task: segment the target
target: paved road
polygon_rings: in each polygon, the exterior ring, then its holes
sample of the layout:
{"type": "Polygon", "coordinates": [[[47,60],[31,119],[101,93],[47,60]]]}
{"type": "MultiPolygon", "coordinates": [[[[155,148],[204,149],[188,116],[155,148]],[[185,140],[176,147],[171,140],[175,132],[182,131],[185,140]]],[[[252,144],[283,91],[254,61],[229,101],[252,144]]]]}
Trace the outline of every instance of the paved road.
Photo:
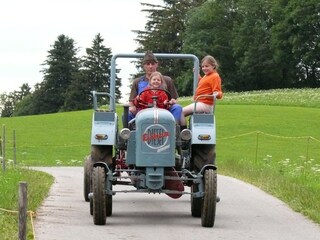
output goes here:
{"type": "Polygon", "coordinates": [[[214,228],[201,228],[201,219],[191,217],[189,196],[185,195],[179,199],[172,199],[164,194],[159,195],[138,193],[117,193],[113,199],[113,215],[107,218],[107,224],[103,226],[97,226],[93,224],[92,217],[89,212],[89,204],[83,200],[83,169],[79,167],[51,167],[49,168],[35,168],[50,173],[55,177],[55,182],[50,191],[48,197],[38,211],[35,222],[36,240],[62,240],[67,239],[88,240],[115,239],[119,240],[148,239],[179,239],[188,240],[201,239],[246,240],[251,239],[258,240],[311,240],[320,239],[320,226],[311,222],[301,215],[292,211],[284,203],[253,186],[230,177],[218,176],[218,192],[222,202],[217,204],[217,210],[214,228]]]}

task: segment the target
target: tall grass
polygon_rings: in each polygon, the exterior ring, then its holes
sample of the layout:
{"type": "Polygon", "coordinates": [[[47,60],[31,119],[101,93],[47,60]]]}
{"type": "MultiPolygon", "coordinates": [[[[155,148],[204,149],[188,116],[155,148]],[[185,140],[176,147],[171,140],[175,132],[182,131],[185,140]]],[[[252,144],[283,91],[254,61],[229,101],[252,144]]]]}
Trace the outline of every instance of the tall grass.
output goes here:
{"type": "MultiPolygon", "coordinates": [[[[270,193],[284,201],[293,209],[304,214],[314,221],[320,223],[320,173],[320,124],[320,89],[283,89],[281,90],[257,91],[238,93],[225,93],[224,98],[217,102],[216,112],[217,134],[217,164],[219,173],[235,177],[251,183],[270,193]]],[[[190,103],[191,97],[180,99],[183,104],[190,103]]]]}
{"type": "Polygon", "coordinates": [[[86,111],[82,111],[42,115],[8,118],[0,118],[0,123],[4,124],[6,128],[7,148],[7,155],[9,159],[13,160],[13,130],[15,130],[16,135],[17,161],[20,165],[27,166],[57,166],[61,165],[66,166],[81,166],[84,156],[88,154],[90,149],[90,138],[92,111],[88,110],[86,111]]]}
{"type": "Polygon", "coordinates": [[[0,239],[7,240],[18,239],[18,197],[19,182],[23,181],[27,181],[27,188],[28,210],[29,211],[27,221],[27,239],[34,239],[31,222],[30,216],[31,212],[35,212],[38,207],[43,200],[47,195],[49,189],[53,182],[53,177],[50,175],[42,172],[38,172],[27,169],[22,169],[18,167],[8,166],[5,172],[1,171],[0,174],[0,218],[0,224],[1,228],[0,235],[0,239]]]}

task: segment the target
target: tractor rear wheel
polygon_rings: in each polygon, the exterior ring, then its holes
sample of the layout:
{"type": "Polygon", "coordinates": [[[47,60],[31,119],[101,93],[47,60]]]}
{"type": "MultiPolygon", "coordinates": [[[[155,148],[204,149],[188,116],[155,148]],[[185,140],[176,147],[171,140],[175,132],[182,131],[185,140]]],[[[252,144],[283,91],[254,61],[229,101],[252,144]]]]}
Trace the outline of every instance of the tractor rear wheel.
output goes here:
{"type": "Polygon", "coordinates": [[[213,144],[195,144],[193,145],[192,146],[192,162],[191,160],[193,170],[200,171],[204,165],[209,164],[215,164],[216,154],[215,149],[215,145],[213,144]]]}
{"type": "Polygon", "coordinates": [[[98,166],[93,168],[92,182],[93,188],[93,216],[94,224],[97,225],[105,225],[106,221],[106,198],[105,189],[106,183],[105,174],[105,170],[102,166],[98,166]]]}
{"type": "Polygon", "coordinates": [[[92,198],[88,201],[90,201],[90,215],[93,215],[93,199],[92,198]]]}
{"type": "Polygon", "coordinates": [[[108,166],[111,166],[113,162],[112,159],[112,152],[113,146],[109,145],[92,145],[91,148],[91,157],[94,163],[95,162],[102,162],[107,163],[108,166]]]}
{"type": "Polygon", "coordinates": [[[217,190],[217,174],[215,170],[213,169],[206,169],[204,173],[204,196],[202,206],[201,223],[203,227],[213,227],[215,219],[216,208],[217,190]]]}
{"type": "Polygon", "coordinates": [[[88,196],[91,191],[91,176],[92,172],[93,164],[92,160],[90,156],[88,156],[85,158],[84,167],[84,190],[84,198],[87,203],[89,200],[89,196],[88,196]]]}

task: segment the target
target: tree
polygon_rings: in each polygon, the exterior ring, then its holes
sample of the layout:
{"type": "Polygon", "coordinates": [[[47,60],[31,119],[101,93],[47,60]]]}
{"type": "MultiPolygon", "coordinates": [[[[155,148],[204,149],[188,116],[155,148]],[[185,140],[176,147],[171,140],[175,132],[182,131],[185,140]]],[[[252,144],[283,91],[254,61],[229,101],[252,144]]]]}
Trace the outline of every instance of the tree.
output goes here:
{"type": "Polygon", "coordinates": [[[41,100],[36,97],[36,101],[39,106],[39,111],[33,114],[47,113],[51,113],[61,111],[65,106],[65,101],[69,87],[69,86],[75,78],[79,72],[80,67],[80,63],[77,57],[78,49],[74,45],[74,40],[64,35],[60,35],[57,40],[52,47],[52,49],[48,51],[49,55],[43,65],[48,66],[42,70],[44,74],[43,84],[40,85],[37,96],[41,96],[41,100]]]}
{"type": "MultiPolygon", "coordinates": [[[[275,58],[275,51],[277,50],[272,43],[274,37],[271,30],[274,24],[273,16],[271,13],[274,7],[271,0],[259,0],[255,1],[239,0],[218,0],[214,1],[208,1],[198,8],[192,9],[187,20],[187,24],[183,50],[194,52],[199,56],[210,54],[217,58],[221,65],[220,74],[223,80],[223,86],[225,90],[240,91],[248,90],[278,88],[288,86],[281,78],[281,71],[279,67],[279,63],[275,58]]],[[[185,82],[186,89],[190,88],[191,82],[185,82]]]]}
{"type": "Polygon", "coordinates": [[[8,94],[8,95],[4,93],[5,94],[1,94],[0,99],[0,105],[1,113],[1,117],[11,117],[13,113],[14,109],[13,99],[13,95],[12,93],[8,94]]]}
{"type": "MultiPolygon", "coordinates": [[[[205,0],[190,0],[184,1],[164,0],[164,5],[156,5],[145,3],[140,4],[145,7],[142,11],[147,13],[147,22],[144,31],[134,31],[137,35],[136,41],[138,42],[139,46],[136,50],[136,52],[144,52],[151,49],[155,53],[182,53],[183,40],[185,28],[186,13],[191,9],[202,4],[205,0]]],[[[159,69],[164,75],[168,75],[174,79],[181,75],[186,69],[185,64],[183,60],[162,60],[159,69]]],[[[139,61],[139,66],[142,64],[139,61]]]]}
{"type": "Polygon", "coordinates": [[[320,87],[320,60],[319,56],[320,52],[320,13],[320,5],[318,0],[308,0],[304,1],[294,0],[282,0],[280,1],[273,1],[273,5],[274,7],[272,12],[275,23],[272,29],[273,36],[272,43],[275,50],[275,58],[282,71],[282,78],[283,82],[288,83],[292,86],[309,87],[320,87]]]}
{"type": "Polygon", "coordinates": [[[16,110],[18,104],[31,94],[31,89],[28,83],[23,83],[25,84],[22,84],[19,91],[14,91],[8,94],[2,94],[0,98],[0,105],[2,105],[4,106],[0,108],[2,117],[9,117],[14,116],[14,114],[16,110]]]}
{"type": "Polygon", "coordinates": [[[28,83],[25,83],[20,86],[20,90],[18,91],[14,91],[16,97],[16,101],[20,101],[25,97],[31,94],[31,88],[28,83]]]}
{"type": "MultiPolygon", "coordinates": [[[[72,82],[69,87],[67,96],[65,102],[64,110],[74,110],[87,109],[92,106],[92,91],[105,92],[110,92],[110,66],[112,57],[110,48],[106,48],[103,44],[104,38],[98,33],[92,42],[92,48],[86,48],[86,55],[83,57],[81,71],[77,74],[75,78],[72,82]]],[[[121,98],[121,93],[119,89],[121,87],[121,83],[120,79],[117,79],[116,84],[116,98],[119,99],[121,98]]]]}
{"type": "MultiPolygon", "coordinates": [[[[229,89],[233,88],[236,83],[234,78],[235,74],[235,60],[233,56],[232,41],[232,34],[234,22],[238,17],[236,10],[236,1],[232,0],[224,0],[222,1],[208,1],[196,8],[190,10],[187,15],[186,24],[186,28],[184,36],[183,52],[188,53],[192,53],[201,58],[208,54],[212,55],[217,59],[220,64],[220,74],[223,80],[223,87],[229,89]]],[[[185,95],[191,95],[193,84],[192,80],[189,76],[182,75],[179,82],[179,86],[183,86],[182,91],[185,95]]],[[[192,65],[188,67],[191,69],[192,65]]]]}
{"type": "Polygon", "coordinates": [[[88,77],[86,77],[84,71],[82,70],[75,74],[75,77],[68,87],[68,91],[67,91],[64,103],[63,110],[64,111],[84,110],[92,107],[92,101],[90,97],[90,92],[88,80],[88,77]]]}
{"type": "Polygon", "coordinates": [[[36,110],[37,109],[35,104],[34,103],[34,94],[29,94],[28,96],[24,97],[22,101],[18,102],[15,106],[15,109],[12,116],[17,116],[32,115],[36,110]]]}
{"type": "MultiPolygon", "coordinates": [[[[93,41],[92,48],[87,48],[86,51],[87,55],[85,56],[84,65],[84,70],[87,77],[90,85],[89,87],[89,91],[94,91],[110,92],[110,72],[111,60],[112,56],[110,48],[106,48],[103,44],[104,40],[100,34],[97,34],[93,41]]],[[[119,99],[121,98],[121,93],[120,91],[121,83],[120,79],[117,79],[116,84],[116,98],[119,99]]]]}
{"type": "MultiPolygon", "coordinates": [[[[86,48],[87,55],[80,60],[77,56],[78,49],[74,45],[74,40],[69,38],[64,35],[60,35],[52,47],[48,52],[49,54],[47,59],[43,65],[47,67],[42,70],[44,74],[44,79],[41,83],[36,85],[31,97],[25,98],[18,104],[14,115],[31,115],[56,112],[61,111],[66,111],[81,110],[90,108],[93,104],[91,90],[109,92],[110,90],[110,74],[111,48],[106,48],[103,44],[103,38],[98,33],[93,40],[92,48],[86,48]]],[[[116,78],[116,95],[117,99],[121,99],[121,94],[120,90],[121,84],[121,79],[116,78]]],[[[24,85],[19,95],[23,94],[29,89],[24,85]]]]}
{"type": "Polygon", "coordinates": [[[35,90],[31,93],[26,96],[20,101],[15,105],[15,109],[13,115],[13,116],[17,116],[32,115],[41,114],[41,110],[39,110],[43,108],[41,100],[44,96],[45,92],[41,89],[43,89],[43,83],[39,83],[34,86],[35,90]]]}
{"type": "Polygon", "coordinates": [[[270,0],[260,0],[254,1],[240,0],[237,5],[238,19],[235,23],[233,30],[233,43],[232,41],[233,54],[236,60],[236,66],[237,86],[234,90],[240,91],[279,88],[280,86],[278,82],[279,76],[275,70],[277,68],[276,64],[273,60],[273,53],[271,45],[271,29],[273,22],[270,15],[271,9],[270,0]]]}

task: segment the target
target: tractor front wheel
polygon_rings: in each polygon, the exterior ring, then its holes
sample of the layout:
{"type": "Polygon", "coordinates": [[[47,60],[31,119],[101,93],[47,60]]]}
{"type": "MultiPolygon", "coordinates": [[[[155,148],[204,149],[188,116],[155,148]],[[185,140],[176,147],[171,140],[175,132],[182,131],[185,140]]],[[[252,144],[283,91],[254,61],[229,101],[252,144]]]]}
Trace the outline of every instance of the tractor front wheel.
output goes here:
{"type": "Polygon", "coordinates": [[[203,227],[213,227],[215,219],[216,208],[217,190],[217,174],[215,170],[213,169],[206,169],[204,173],[204,196],[202,204],[202,206],[201,223],[203,227]]]}
{"type": "Polygon", "coordinates": [[[102,167],[98,166],[93,168],[92,180],[93,190],[93,207],[92,205],[93,211],[93,220],[95,225],[105,225],[106,223],[106,199],[105,188],[106,184],[105,173],[105,169],[102,167]]]}

